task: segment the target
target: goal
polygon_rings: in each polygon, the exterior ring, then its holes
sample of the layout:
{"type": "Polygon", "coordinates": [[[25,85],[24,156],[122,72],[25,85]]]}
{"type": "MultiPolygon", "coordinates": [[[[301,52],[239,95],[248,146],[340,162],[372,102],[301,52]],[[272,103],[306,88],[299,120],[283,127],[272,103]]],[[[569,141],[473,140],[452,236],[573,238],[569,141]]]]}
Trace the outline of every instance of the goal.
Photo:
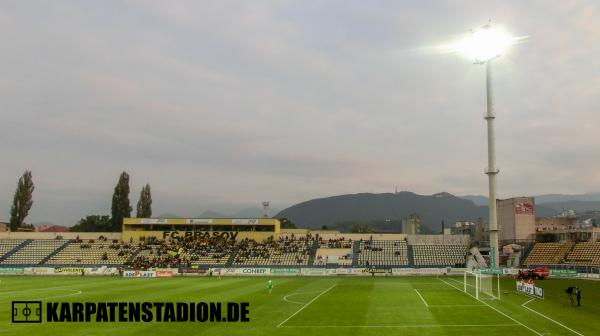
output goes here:
{"type": "Polygon", "coordinates": [[[498,274],[488,274],[477,272],[466,271],[464,274],[464,283],[463,288],[464,292],[474,297],[478,300],[493,300],[500,299],[500,280],[498,274]]]}

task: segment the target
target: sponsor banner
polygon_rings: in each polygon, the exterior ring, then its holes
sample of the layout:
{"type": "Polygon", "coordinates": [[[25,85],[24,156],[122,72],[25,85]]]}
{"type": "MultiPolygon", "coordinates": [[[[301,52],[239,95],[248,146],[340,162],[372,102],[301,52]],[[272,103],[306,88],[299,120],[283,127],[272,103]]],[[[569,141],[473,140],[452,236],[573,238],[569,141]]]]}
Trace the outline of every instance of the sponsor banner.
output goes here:
{"type": "Polygon", "coordinates": [[[518,274],[519,269],[511,268],[506,268],[502,269],[502,274],[507,275],[514,275],[518,274]]]}
{"type": "Polygon", "coordinates": [[[209,269],[205,268],[191,267],[193,268],[179,268],[178,272],[182,274],[205,274],[209,272],[209,269]]]}
{"type": "Polygon", "coordinates": [[[81,275],[83,271],[84,272],[86,273],[85,268],[69,267],[56,267],[54,271],[55,274],[64,275],[81,275]]]}
{"type": "Polygon", "coordinates": [[[222,238],[226,240],[235,240],[239,233],[240,232],[234,231],[162,231],[162,238],[164,239],[168,238],[175,239],[192,239],[218,237],[222,238]]]}
{"type": "Polygon", "coordinates": [[[559,277],[577,277],[577,271],[575,270],[555,269],[551,269],[549,270],[550,276],[559,277]]]}
{"type": "Polygon", "coordinates": [[[270,269],[268,268],[237,268],[236,271],[236,275],[255,276],[269,275],[270,273],[270,269]]]}
{"type": "Polygon", "coordinates": [[[299,275],[300,273],[300,269],[296,268],[271,268],[270,270],[270,274],[273,275],[292,276],[299,275]]]}
{"type": "Polygon", "coordinates": [[[26,267],[28,268],[24,268],[24,274],[29,275],[54,275],[55,270],[54,268],[44,267],[26,267]]]}
{"type": "Polygon", "coordinates": [[[348,275],[352,274],[352,270],[351,268],[345,269],[347,268],[339,268],[332,270],[334,271],[333,274],[338,275],[348,275]]]}
{"type": "Polygon", "coordinates": [[[167,219],[159,218],[143,218],[140,220],[141,224],[167,224],[167,219]]]}
{"type": "Polygon", "coordinates": [[[103,266],[99,267],[85,268],[85,274],[88,275],[115,275],[119,273],[118,269],[114,267],[110,267],[103,266]]]}
{"type": "Polygon", "coordinates": [[[600,274],[588,273],[577,273],[576,277],[579,278],[583,278],[598,279],[600,278],[600,274]]]}
{"type": "Polygon", "coordinates": [[[436,275],[445,274],[447,271],[447,269],[433,268],[393,268],[392,271],[392,275],[399,276],[423,275],[436,275]]]}
{"type": "MultiPolygon", "coordinates": [[[[492,275],[497,275],[504,274],[504,270],[500,269],[478,269],[478,273],[492,275]]],[[[475,271],[476,273],[477,269],[473,269],[474,273],[475,271]]]]}
{"type": "Polygon", "coordinates": [[[254,225],[258,224],[259,219],[232,219],[232,224],[239,224],[254,225]]]}
{"type": "Polygon", "coordinates": [[[271,275],[271,271],[270,268],[251,268],[213,268],[213,276],[217,275],[228,276],[260,276],[271,275]]]}
{"type": "Polygon", "coordinates": [[[123,277],[127,277],[144,278],[152,278],[156,277],[156,272],[154,271],[145,271],[129,270],[123,272],[123,277]]]}
{"type": "Polygon", "coordinates": [[[5,275],[13,275],[22,274],[24,273],[24,269],[23,268],[19,268],[10,267],[6,268],[0,268],[0,274],[5,275]]]}
{"type": "Polygon", "coordinates": [[[335,275],[343,275],[360,276],[365,275],[365,270],[367,269],[361,268],[339,268],[335,269],[330,269],[328,274],[335,275]]]}
{"type": "Polygon", "coordinates": [[[156,270],[155,272],[155,276],[158,277],[172,277],[173,275],[173,271],[171,270],[156,270]]]}
{"type": "Polygon", "coordinates": [[[521,202],[523,203],[517,203],[515,206],[515,213],[518,214],[522,214],[533,215],[534,211],[534,207],[533,204],[529,203],[521,202]]]}
{"type": "Polygon", "coordinates": [[[527,283],[524,281],[516,281],[516,289],[517,291],[522,293],[540,298],[544,298],[544,293],[543,288],[537,287],[532,284],[527,283]]]}
{"type": "Polygon", "coordinates": [[[186,224],[211,224],[213,223],[213,219],[186,219],[186,224]]]}
{"type": "Polygon", "coordinates": [[[370,268],[366,268],[361,270],[363,275],[368,275],[383,276],[392,275],[392,269],[371,268],[370,268]]]}
{"type": "Polygon", "coordinates": [[[328,270],[324,268],[302,268],[301,270],[301,274],[305,276],[323,276],[328,275],[328,270]]]}

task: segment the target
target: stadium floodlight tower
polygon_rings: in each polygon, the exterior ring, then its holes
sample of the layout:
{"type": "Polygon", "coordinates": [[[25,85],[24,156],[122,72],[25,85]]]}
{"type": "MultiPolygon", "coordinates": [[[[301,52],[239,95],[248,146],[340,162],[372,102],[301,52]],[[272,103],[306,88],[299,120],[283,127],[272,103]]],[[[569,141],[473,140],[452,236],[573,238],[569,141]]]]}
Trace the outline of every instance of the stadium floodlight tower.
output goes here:
{"type": "Polygon", "coordinates": [[[264,218],[268,218],[270,216],[268,215],[269,207],[270,203],[268,201],[264,201],[263,203],[262,201],[263,209],[263,216],[264,218]]]}
{"type": "Polygon", "coordinates": [[[512,36],[501,28],[492,26],[491,21],[484,26],[478,29],[473,30],[464,38],[450,46],[451,51],[462,54],[478,65],[486,64],[486,80],[487,112],[484,118],[487,122],[488,150],[488,166],[484,173],[488,175],[489,191],[489,222],[490,244],[490,268],[499,268],[498,254],[499,250],[497,214],[496,193],[496,176],[499,171],[496,166],[495,147],[494,122],[495,116],[494,112],[492,86],[492,61],[505,53],[508,48],[522,38],[512,36]]]}

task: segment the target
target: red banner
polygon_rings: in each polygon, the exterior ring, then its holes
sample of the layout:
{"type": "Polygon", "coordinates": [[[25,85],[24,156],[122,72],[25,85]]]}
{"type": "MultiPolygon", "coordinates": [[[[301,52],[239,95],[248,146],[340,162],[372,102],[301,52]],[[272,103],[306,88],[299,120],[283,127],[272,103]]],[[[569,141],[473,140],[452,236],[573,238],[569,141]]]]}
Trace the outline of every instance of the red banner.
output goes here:
{"type": "Polygon", "coordinates": [[[529,214],[533,215],[534,212],[534,208],[532,204],[526,203],[517,203],[515,207],[516,214],[529,214]]]}

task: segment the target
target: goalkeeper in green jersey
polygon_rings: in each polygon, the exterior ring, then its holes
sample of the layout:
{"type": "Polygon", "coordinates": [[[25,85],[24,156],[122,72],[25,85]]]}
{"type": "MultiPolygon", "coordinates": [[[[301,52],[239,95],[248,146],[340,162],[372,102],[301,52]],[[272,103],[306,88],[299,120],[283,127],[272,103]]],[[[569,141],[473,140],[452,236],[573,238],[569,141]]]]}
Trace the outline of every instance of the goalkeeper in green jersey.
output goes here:
{"type": "Polygon", "coordinates": [[[273,288],[273,284],[272,280],[269,279],[267,282],[267,288],[270,295],[271,293],[273,288]]]}

